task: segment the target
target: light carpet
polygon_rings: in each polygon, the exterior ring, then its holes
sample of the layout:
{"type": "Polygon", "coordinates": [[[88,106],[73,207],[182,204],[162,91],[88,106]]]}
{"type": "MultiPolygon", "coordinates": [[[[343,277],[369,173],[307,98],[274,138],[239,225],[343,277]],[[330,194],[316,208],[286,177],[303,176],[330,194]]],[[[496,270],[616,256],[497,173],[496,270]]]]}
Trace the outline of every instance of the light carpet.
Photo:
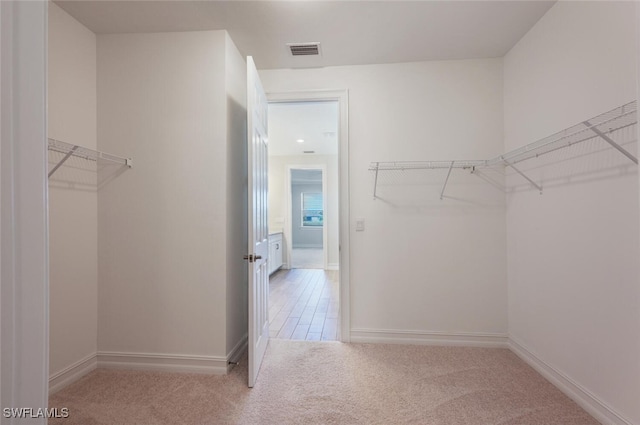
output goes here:
{"type": "Polygon", "coordinates": [[[99,369],[50,397],[50,407],[68,407],[70,415],[68,419],[51,419],[50,424],[77,425],[238,424],[384,424],[483,425],[596,425],[597,421],[507,349],[360,344],[271,340],[256,387],[247,389],[247,357],[226,376],[200,375],[99,369]]]}

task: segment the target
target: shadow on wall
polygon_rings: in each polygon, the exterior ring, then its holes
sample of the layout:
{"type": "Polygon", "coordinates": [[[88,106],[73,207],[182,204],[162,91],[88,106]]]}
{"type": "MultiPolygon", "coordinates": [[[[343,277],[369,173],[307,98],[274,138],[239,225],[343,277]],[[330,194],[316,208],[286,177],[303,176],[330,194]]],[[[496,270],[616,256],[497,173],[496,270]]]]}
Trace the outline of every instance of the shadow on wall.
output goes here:
{"type": "MultiPolygon", "coordinates": [[[[504,205],[494,193],[513,193],[537,191],[531,184],[510,167],[497,166],[476,171],[453,169],[441,202],[440,195],[448,173],[448,169],[420,170],[396,170],[379,172],[377,183],[377,199],[395,208],[409,211],[432,212],[441,211],[465,213],[470,208],[476,209],[481,208],[490,209],[504,205]]],[[[517,168],[539,185],[545,189],[623,178],[637,173],[637,165],[598,136],[587,140],[551,151],[543,156],[535,156],[517,163],[517,168]]],[[[636,125],[631,125],[607,134],[622,147],[633,155],[637,157],[637,144],[636,125]]],[[[371,172],[371,189],[375,184],[375,173],[371,172]]]]}
{"type": "MultiPolygon", "coordinates": [[[[459,169],[453,169],[447,181],[448,169],[421,169],[417,170],[394,170],[382,171],[378,172],[376,197],[374,202],[382,202],[399,212],[408,214],[415,213],[431,215],[466,215],[483,211],[503,210],[504,206],[504,174],[496,173],[490,169],[485,169],[482,173],[459,169]],[[445,180],[447,184],[441,200],[440,198],[445,180]]],[[[375,172],[370,172],[370,187],[372,199],[375,182],[375,172]]]]}
{"type": "Polygon", "coordinates": [[[227,141],[228,145],[226,162],[230,168],[227,172],[227,211],[230,217],[235,217],[229,230],[234,236],[227,239],[227,266],[231,272],[230,287],[227,292],[227,296],[237,314],[232,321],[233,331],[229,330],[231,340],[226,341],[231,348],[237,341],[242,338],[248,326],[248,262],[243,260],[243,255],[247,249],[248,233],[248,187],[247,108],[231,97],[227,95],[227,141]]]}
{"type": "MultiPolygon", "coordinates": [[[[115,164],[107,161],[93,161],[78,157],[70,156],[61,167],[56,170],[49,179],[49,186],[57,189],[78,191],[95,192],[110,182],[129,169],[126,165],[115,164]]],[[[49,151],[48,156],[48,169],[51,170],[63,159],[65,155],[59,152],[53,151],[49,151]]]]}
{"type": "MultiPolygon", "coordinates": [[[[597,138],[549,154],[542,158],[535,158],[519,163],[519,169],[530,177],[544,188],[552,188],[620,178],[637,173],[637,166],[629,159],[603,141],[597,138]]],[[[522,192],[534,189],[513,171],[507,171],[507,193],[522,192]]],[[[616,138],[621,146],[636,156],[637,146],[635,134],[635,125],[632,130],[626,129],[622,130],[616,138]]]]}

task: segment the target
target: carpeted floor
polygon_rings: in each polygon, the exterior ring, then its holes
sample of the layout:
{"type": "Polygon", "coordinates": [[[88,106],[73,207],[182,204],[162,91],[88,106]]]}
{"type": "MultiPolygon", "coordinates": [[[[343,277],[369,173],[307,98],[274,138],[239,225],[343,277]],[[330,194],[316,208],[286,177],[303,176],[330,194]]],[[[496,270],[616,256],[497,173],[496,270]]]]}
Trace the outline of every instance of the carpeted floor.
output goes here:
{"type": "Polygon", "coordinates": [[[51,396],[50,407],[69,408],[70,418],[49,420],[50,424],[77,425],[236,424],[393,424],[502,425],[594,425],[598,422],[507,349],[356,344],[271,340],[256,387],[251,389],[246,388],[247,377],[246,358],[228,376],[216,376],[98,369],[77,382],[51,396]]]}

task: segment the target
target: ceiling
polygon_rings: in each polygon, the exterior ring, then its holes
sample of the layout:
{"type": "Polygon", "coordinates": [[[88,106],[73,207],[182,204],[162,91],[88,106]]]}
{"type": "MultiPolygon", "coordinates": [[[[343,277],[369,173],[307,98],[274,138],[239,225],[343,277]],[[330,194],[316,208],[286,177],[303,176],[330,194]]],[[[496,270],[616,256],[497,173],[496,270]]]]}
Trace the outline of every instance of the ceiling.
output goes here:
{"type": "Polygon", "coordinates": [[[259,69],[294,68],[457,59],[502,57],[546,12],[555,1],[450,1],[329,1],[325,0],[287,1],[194,1],[190,0],[168,1],[143,0],[133,1],[104,0],[100,1],[59,1],[55,2],[96,34],[208,30],[226,29],[242,54],[253,56],[259,69]],[[285,43],[321,42],[321,56],[307,57],[291,57],[285,43]]]}
{"type": "Polygon", "coordinates": [[[338,104],[335,100],[326,102],[270,103],[268,111],[269,145],[269,156],[294,155],[338,155],[337,135],[338,127],[338,104]],[[314,153],[304,153],[304,151],[311,151],[314,153]],[[297,140],[305,140],[301,144],[297,140]]]}

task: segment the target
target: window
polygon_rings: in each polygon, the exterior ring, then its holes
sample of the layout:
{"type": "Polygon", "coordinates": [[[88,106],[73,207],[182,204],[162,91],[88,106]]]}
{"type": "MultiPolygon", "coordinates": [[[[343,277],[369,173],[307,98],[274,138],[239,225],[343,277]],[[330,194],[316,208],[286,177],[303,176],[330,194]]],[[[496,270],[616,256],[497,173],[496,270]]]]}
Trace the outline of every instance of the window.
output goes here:
{"type": "Polygon", "coordinates": [[[303,192],[301,195],[301,209],[302,215],[301,226],[304,227],[323,227],[323,198],[322,193],[313,193],[303,192]]]}

